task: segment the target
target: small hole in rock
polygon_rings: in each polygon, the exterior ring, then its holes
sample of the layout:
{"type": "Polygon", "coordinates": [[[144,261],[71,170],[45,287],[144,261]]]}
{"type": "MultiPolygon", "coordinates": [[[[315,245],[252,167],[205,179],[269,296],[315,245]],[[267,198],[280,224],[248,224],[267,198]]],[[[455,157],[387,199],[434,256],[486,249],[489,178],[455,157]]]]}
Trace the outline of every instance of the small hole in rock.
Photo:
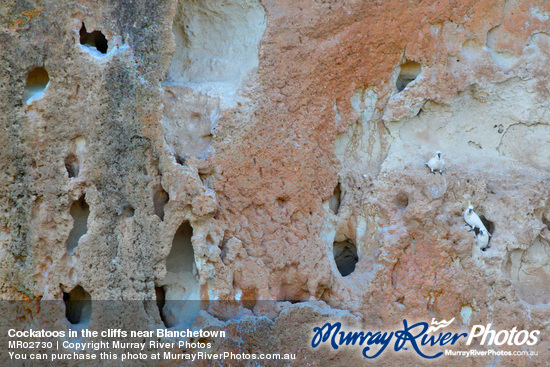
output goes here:
{"type": "Polygon", "coordinates": [[[78,286],[68,293],[63,292],[63,299],[65,304],[66,312],[66,317],[69,322],[74,325],[89,322],[91,315],[91,297],[89,293],[84,290],[81,286],[78,286]]]}
{"type": "Polygon", "coordinates": [[[65,160],[65,166],[68,173],[69,178],[74,178],[78,177],[80,169],[79,164],[77,157],[73,154],[69,154],[65,160]]]}
{"type": "Polygon", "coordinates": [[[96,49],[98,51],[103,54],[106,54],[108,49],[108,42],[105,36],[99,31],[94,31],[90,33],[87,32],[86,28],[83,22],[80,31],[80,41],[81,45],[96,49]]]}
{"type": "Polygon", "coordinates": [[[88,217],[90,213],[88,204],[86,202],[83,195],[79,200],[73,203],[70,209],[70,214],[73,219],[73,227],[70,233],[66,243],[67,250],[70,255],[73,255],[74,249],[78,246],[80,238],[85,235],[87,231],[87,227],[88,217]]]}
{"type": "Polygon", "coordinates": [[[399,210],[403,212],[407,207],[409,203],[409,200],[406,194],[405,193],[400,193],[396,198],[395,200],[395,204],[399,210]]]}
{"type": "MultiPolygon", "coordinates": [[[[485,227],[491,235],[493,234],[495,227],[493,223],[494,222],[489,221],[484,215],[481,215],[480,218],[485,227]]],[[[477,236],[477,232],[476,230],[476,234],[477,236]]]]}
{"type": "Polygon", "coordinates": [[[164,220],[164,214],[165,216],[164,208],[166,204],[167,204],[169,200],[169,196],[167,192],[159,185],[157,185],[154,190],[153,202],[154,206],[154,211],[157,216],[162,220],[164,220]]]}
{"type": "Polygon", "coordinates": [[[156,303],[157,306],[159,311],[160,317],[166,327],[168,328],[166,318],[165,320],[163,309],[165,305],[165,291],[163,287],[155,287],[156,303]]]}
{"type": "Polygon", "coordinates": [[[338,182],[333,192],[333,194],[329,199],[329,207],[334,214],[338,214],[341,202],[341,194],[340,183],[338,182]]]}
{"type": "Polygon", "coordinates": [[[357,249],[355,245],[350,239],[340,242],[334,242],[333,253],[336,264],[339,271],[342,276],[347,276],[353,272],[358,261],[357,249]]]}
{"type": "Polygon", "coordinates": [[[29,72],[26,83],[25,89],[23,95],[23,103],[30,104],[34,100],[41,98],[45,89],[46,89],[49,83],[49,76],[47,71],[42,67],[38,67],[29,72]]]}
{"type": "Polygon", "coordinates": [[[86,141],[81,135],[72,140],[69,152],[65,160],[65,167],[67,171],[69,178],[75,178],[79,176],[81,168],[80,165],[80,158],[85,150],[86,141]]]}
{"type": "Polygon", "coordinates": [[[130,218],[134,216],[134,212],[135,212],[134,208],[130,205],[126,205],[123,210],[122,212],[122,216],[125,218],[130,218]]]}
{"type": "Polygon", "coordinates": [[[413,61],[408,61],[401,65],[400,66],[400,72],[396,82],[396,87],[399,92],[403,91],[407,85],[416,79],[421,72],[421,64],[413,61]]]}
{"type": "Polygon", "coordinates": [[[175,155],[176,163],[183,166],[184,165],[186,164],[186,158],[179,155],[175,155]]]}
{"type": "Polygon", "coordinates": [[[285,207],[286,203],[288,202],[288,198],[284,197],[279,197],[281,198],[277,198],[277,200],[276,200],[278,205],[281,209],[285,207]]]}

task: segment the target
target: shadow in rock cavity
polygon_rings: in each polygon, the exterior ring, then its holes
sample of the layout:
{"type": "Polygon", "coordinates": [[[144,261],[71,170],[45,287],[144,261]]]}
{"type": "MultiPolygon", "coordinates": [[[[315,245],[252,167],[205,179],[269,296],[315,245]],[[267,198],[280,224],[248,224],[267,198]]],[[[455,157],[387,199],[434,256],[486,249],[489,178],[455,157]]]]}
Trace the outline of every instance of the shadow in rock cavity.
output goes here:
{"type": "Polygon", "coordinates": [[[180,226],[175,234],[170,252],[166,260],[167,275],[163,281],[159,282],[156,289],[157,304],[163,321],[166,327],[186,328],[192,325],[200,309],[200,291],[197,268],[195,263],[194,252],[192,242],[193,230],[189,222],[185,221],[180,226]]]}
{"type": "Polygon", "coordinates": [[[338,269],[341,275],[345,277],[351,274],[355,269],[358,260],[357,247],[351,240],[347,239],[347,240],[340,242],[334,242],[333,253],[335,262],[338,269]]]}
{"type": "Polygon", "coordinates": [[[30,104],[35,100],[40,99],[48,86],[49,82],[49,75],[45,68],[41,67],[37,67],[29,72],[26,83],[25,89],[23,95],[23,103],[30,104]]]}
{"type": "Polygon", "coordinates": [[[66,313],[66,317],[69,322],[74,325],[85,326],[89,323],[91,317],[92,307],[91,295],[87,292],[79,285],[68,293],[63,292],[63,300],[65,304],[66,313]]]}
{"type": "Polygon", "coordinates": [[[84,22],[82,26],[79,33],[80,37],[80,43],[83,49],[89,53],[96,57],[102,57],[107,53],[108,49],[108,41],[103,33],[97,30],[95,30],[90,33],[87,32],[84,22]]]}
{"type": "Polygon", "coordinates": [[[396,83],[396,87],[399,92],[403,91],[407,85],[416,79],[421,72],[421,64],[413,61],[408,61],[399,66],[400,70],[396,83]]]}
{"type": "Polygon", "coordinates": [[[67,252],[72,255],[74,251],[77,247],[81,238],[87,233],[88,225],[88,219],[90,212],[89,207],[84,198],[83,195],[79,200],[73,203],[70,209],[70,214],[73,219],[73,227],[70,233],[66,243],[67,252]]]}

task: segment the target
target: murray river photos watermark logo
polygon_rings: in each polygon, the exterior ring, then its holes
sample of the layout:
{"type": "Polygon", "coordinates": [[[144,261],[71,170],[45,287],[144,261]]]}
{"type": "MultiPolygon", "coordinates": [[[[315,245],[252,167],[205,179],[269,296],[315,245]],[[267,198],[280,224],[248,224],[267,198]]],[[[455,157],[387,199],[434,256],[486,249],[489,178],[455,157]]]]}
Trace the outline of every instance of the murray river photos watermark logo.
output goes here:
{"type": "Polygon", "coordinates": [[[404,318],[402,330],[388,331],[343,331],[341,322],[327,323],[320,327],[313,328],[312,347],[316,348],[324,342],[336,350],[343,346],[362,346],[362,355],[366,358],[372,359],[381,355],[391,345],[396,353],[402,350],[412,350],[422,357],[429,359],[437,358],[443,355],[444,351],[437,351],[438,347],[454,345],[460,340],[466,340],[465,345],[469,346],[474,340],[483,346],[520,346],[524,345],[531,346],[537,344],[540,331],[536,330],[531,331],[519,330],[515,327],[511,330],[503,330],[497,331],[492,329],[492,324],[482,325],[474,325],[469,333],[461,333],[445,332],[445,328],[452,324],[455,319],[449,321],[443,320],[439,322],[432,318],[431,325],[426,322],[411,324],[404,318]]]}

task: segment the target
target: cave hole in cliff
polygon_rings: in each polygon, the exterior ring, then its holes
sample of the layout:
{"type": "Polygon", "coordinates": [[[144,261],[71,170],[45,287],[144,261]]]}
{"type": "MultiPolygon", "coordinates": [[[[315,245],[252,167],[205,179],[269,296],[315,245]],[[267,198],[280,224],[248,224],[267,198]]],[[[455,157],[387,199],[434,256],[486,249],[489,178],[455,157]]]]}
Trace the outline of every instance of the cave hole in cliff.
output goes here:
{"type": "Polygon", "coordinates": [[[166,268],[168,272],[175,273],[193,273],[195,265],[194,254],[194,250],[192,244],[193,229],[188,221],[184,221],[179,227],[174,236],[171,249],[166,261],[166,268]]]}
{"type": "Polygon", "coordinates": [[[395,204],[398,209],[403,212],[407,207],[409,203],[409,200],[407,194],[403,192],[402,192],[398,194],[395,199],[395,204]]]}
{"type": "Polygon", "coordinates": [[[400,66],[400,71],[396,83],[397,90],[400,92],[404,90],[406,86],[417,78],[421,71],[421,64],[413,61],[407,61],[400,66]]]}
{"type": "Polygon", "coordinates": [[[70,255],[73,255],[74,249],[78,246],[80,238],[87,233],[87,226],[89,214],[90,214],[89,207],[84,198],[84,195],[80,199],[73,203],[70,209],[70,214],[73,219],[73,227],[70,233],[66,243],[67,250],[70,255]]]}
{"type": "Polygon", "coordinates": [[[168,327],[168,324],[163,311],[166,301],[166,295],[164,287],[157,286],[155,288],[156,304],[158,308],[161,320],[166,327],[168,327]]]}
{"type": "Polygon", "coordinates": [[[160,184],[155,186],[153,196],[154,211],[157,216],[162,220],[164,220],[164,216],[165,214],[164,209],[169,200],[169,196],[167,192],[163,189],[161,185],[160,184]]]}
{"type": "Polygon", "coordinates": [[[80,44],[84,47],[86,47],[92,50],[97,50],[102,54],[106,54],[108,49],[108,42],[105,36],[102,32],[96,30],[90,33],[87,32],[84,22],[83,22],[79,33],[80,35],[80,44]]]}
{"type": "Polygon", "coordinates": [[[333,194],[329,199],[329,207],[334,214],[338,214],[341,203],[341,186],[339,181],[334,189],[333,194]]]}
{"type": "Polygon", "coordinates": [[[71,153],[66,157],[65,162],[65,166],[68,173],[69,178],[77,178],[79,174],[80,170],[80,166],[77,157],[73,154],[71,153]]]}
{"type": "Polygon", "coordinates": [[[69,322],[74,325],[89,322],[91,315],[92,308],[91,295],[87,292],[79,285],[72,290],[68,293],[63,292],[63,300],[65,305],[66,311],[66,317],[69,322]]]}
{"type": "Polygon", "coordinates": [[[341,242],[334,242],[333,253],[336,265],[340,273],[344,277],[352,273],[355,269],[358,259],[357,248],[353,242],[349,239],[341,242]]]}
{"type": "Polygon", "coordinates": [[[49,77],[48,73],[45,68],[41,67],[37,67],[30,71],[27,76],[26,84],[25,89],[23,95],[23,103],[29,104],[33,101],[42,97],[43,93],[47,87],[49,83],[49,77]]]}
{"type": "Polygon", "coordinates": [[[188,221],[184,221],[177,230],[174,236],[171,248],[166,260],[166,276],[158,285],[163,287],[165,294],[165,303],[161,310],[165,327],[172,327],[176,325],[185,325],[190,326],[198,314],[201,305],[200,298],[200,287],[192,242],[193,233],[193,229],[188,221]]]}
{"type": "MultiPolygon", "coordinates": [[[[480,218],[485,227],[492,236],[493,233],[495,228],[494,223],[490,221],[483,215],[481,215],[480,218]]],[[[478,231],[477,227],[475,232],[476,234],[477,236],[478,231]]]]}

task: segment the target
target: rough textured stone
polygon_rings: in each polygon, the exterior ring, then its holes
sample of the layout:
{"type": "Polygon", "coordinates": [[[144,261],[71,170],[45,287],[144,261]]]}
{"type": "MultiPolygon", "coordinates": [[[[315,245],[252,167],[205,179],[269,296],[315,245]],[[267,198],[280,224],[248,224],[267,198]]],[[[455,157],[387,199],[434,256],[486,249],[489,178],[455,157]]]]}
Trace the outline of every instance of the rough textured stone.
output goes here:
{"type": "MultiPolygon", "coordinates": [[[[281,351],[298,353],[297,365],[351,366],[365,363],[358,350],[309,349],[311,329],[332,318],[366,330],[396,327],[403,320],[455,319],[455,329],[465,331],[475,324],[492,323],[502,329],[537,329],[547,335],[550,312],[550,192],[548,162],[550,155],[550,6],[545,1],[444,1],[440,2],[271,0],[175,1],[51,1],[11,0],[0,3],[0,298],[29,301],[10,313],[31,324],[70,328],[62,302],[47,309],[37,305],[39,300],[61,300],[79,285],[96,301],[111,300],[197,299],[233,302],[201,311],[194,308],[195,325],[233,328],[236,332],[214,350],[281,351]],[[480,252],[461,218],[469,200],[493,227],[489,250],[480,252]],[[334,243],[354,244],[358,260],[351,274],[343,278],[334,259],[334,243]],[[448,165],[444,175],[431,175],[424,164],[439,149],[448,165]],[[83,21],[87,35],[99,30],[108,40],[105,54],[89,35],[81,45],[83,21]],[[179,228],[187,221],[191,227],[181,251],[172,252],[179,228]],[[44,68],[45,74],[28,76],[35,68],[44,68]]],[[[546,365],[545,358],[447,359],[445,365],[546,365]]],[[[135,323],[161,328],[163,321],[157,307],[135,303],[135,323]]],[[[116,307],[107,312],[92,311],[89,327],[103,328],[118,319],[116,307]]],[[[421,363],[408,353],[387,353],[379,365],[421,363]]],[[[533,349],[547,354],[546,338],[533,349]]],[[[180,311],[166,308],[175,323],[180,311]]]]}

